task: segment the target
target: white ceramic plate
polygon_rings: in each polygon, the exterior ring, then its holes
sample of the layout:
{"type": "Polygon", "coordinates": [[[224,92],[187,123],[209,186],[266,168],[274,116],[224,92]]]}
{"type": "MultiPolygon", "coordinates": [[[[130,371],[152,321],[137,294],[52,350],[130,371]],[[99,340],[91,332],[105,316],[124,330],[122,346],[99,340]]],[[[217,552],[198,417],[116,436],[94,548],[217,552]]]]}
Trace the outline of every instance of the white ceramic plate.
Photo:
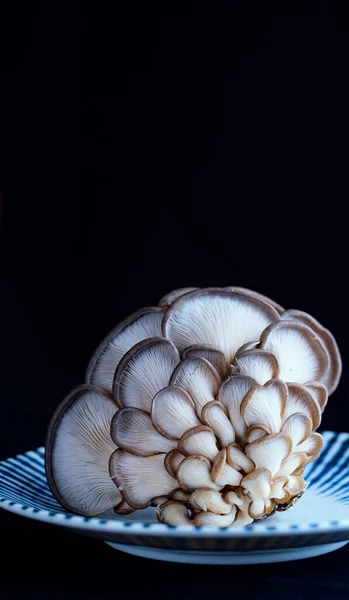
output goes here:
{"type": "Polygon", "coordinates": [[[67,513],[55,500],[47,484],[45,473],[43,448],[0,462],[0,507],[23,516],[71,529],[77,532],[106,541],[112,547],[138,556],[177,562],[219,564],[241,564],[275,562],[299,559],[323,554],[344,546],[349,540],[349,433],[323,432],[325,445],[320,458],[308,466],[305,475],[309,487],[304,495],[292,509],[248,526],[224,529],[210,527],[196,528],[189,526],[170,527],[157,522],[154,508],[138,511],[126,517],[117,516],[111,511],[99,518],[87,518],[67,513]]]}

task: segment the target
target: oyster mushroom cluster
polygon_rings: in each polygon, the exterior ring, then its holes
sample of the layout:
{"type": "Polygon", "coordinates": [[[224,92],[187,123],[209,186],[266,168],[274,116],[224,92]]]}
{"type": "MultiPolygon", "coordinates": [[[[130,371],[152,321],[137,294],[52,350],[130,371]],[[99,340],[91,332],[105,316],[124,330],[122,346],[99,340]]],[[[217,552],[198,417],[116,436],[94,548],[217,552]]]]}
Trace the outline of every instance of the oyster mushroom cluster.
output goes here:
{"type": "Polygon", "coordinates": [[[341,359],[334,337],[309,314],[296,310],[286,310],[267,297],[241,287],[175,290],[160,300],[159,306],[142,309],[118,325],[97,348],[88,366],[85,384],[72,390],[53,416],[47,436],[46,467],[49,484],[58,501],[70,511],[87,516],[96,516],[112,508],[120,515],[153,505],[159,507],[158,520],[171,525],[212,525],[222,527],[245,525],[291,507],[305,490],[304,466],[318,457],[323,444],[322,436],[316,432],[329,396],[337,387],[341,372],[341,359]]]}

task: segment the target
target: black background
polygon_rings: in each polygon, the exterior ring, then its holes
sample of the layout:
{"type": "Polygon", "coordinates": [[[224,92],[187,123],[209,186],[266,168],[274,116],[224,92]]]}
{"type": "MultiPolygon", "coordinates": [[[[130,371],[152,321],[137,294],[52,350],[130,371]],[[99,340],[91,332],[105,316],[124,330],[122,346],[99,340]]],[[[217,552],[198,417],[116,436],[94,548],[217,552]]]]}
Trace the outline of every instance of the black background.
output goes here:
{"type": "MultiPolygon", "coordinates": [[[[310,312],[336,335],[342,354],[345,373],[323,417],[323,429],[348,430],[347,372],[349,324],[347,290],[348,233],[347,229],[349,102],[348,83],[349,23],[343,2],[253,2],[243,1],[175,4],[96,2],[91,8],[44,3],[11,4],[1,24],[1,182],[2,202],[0,237],[1,300],[0,459],[42,445],[52,411],[71,387],[83,381],[86,365],[96,345],[117,322],[141,306],[154,305],[168,290],[183,286],[241,285],[266,293],[285,306],[310,312]]],[[[98,585],[109,598],[104,578],[103,561],[116,594],[119,566],[125,574],[147,569],[147,583],[128,586],[125,597],[149,596],[160,564],[123,556],[97,543],[1,512],[2,544],[8,550],[0,585],[4,598],[24,597],[28,588],[39,597],[98,597],[98,585]],[[44,559],[45,573],[39,573],[28,555],[40,557],[44,554],[56,560],[44,559]]],[[[231,597],[234,587],[262,598],[290,592],[290,597],[348,597],[349,581],[345,568],[349,552],[345,549],[327,557],[285,565],[244,568],[212,568],[160,565],[168,581],[182,573],[168,594],[190,590],[193,595],[231,597]],[[314,576],[317,569],[324,573],[318,582],[314,576]],[[244,578],[253,579],[248,589],[244,578]]]]}

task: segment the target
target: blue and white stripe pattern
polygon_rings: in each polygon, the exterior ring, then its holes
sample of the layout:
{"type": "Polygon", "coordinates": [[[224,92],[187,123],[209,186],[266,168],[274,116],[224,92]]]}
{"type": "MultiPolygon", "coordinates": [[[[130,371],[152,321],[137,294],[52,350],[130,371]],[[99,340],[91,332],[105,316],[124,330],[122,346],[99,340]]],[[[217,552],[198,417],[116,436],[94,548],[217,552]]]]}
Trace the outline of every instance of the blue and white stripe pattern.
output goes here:
{"type": "Polygon", "coordinates": [[[303,546],[349,540],[349,433],[323,432],[325,445],[320,458],[306,467],[305,478],[309,483],[307,491],[293,509],[244,528],[240,527],[224,529],[209,527],[197,528],[185,526],[173,527],[157,523],[153,510],[140,511],[126,517],[117,516],[110,512],[101,518],[87,518],[67,513],[53,497],[46,480],[43,448],[0,462],[0,508],[34,519],[86,532],[93,537],[119,543],[161,548],[196,550],[242,551],[303,546]]]}

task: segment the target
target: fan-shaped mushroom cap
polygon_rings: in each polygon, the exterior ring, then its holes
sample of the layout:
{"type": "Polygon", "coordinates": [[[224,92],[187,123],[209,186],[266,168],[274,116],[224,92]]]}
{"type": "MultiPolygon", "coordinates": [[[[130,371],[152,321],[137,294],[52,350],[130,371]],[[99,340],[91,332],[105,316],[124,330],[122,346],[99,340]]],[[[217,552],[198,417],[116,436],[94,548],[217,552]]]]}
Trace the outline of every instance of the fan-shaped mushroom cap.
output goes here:
{"type": "Polygon", "coordinates": [[[87,382],[101,387],[111,392],[115,370],[122,357],[137,343],[145,339],[155,337],[162,337],[161,325],[164,311],[157,307],[148,307],[140,310],[134,313],[117,325],[106,337],[97,348],[92,356],[87,369],[86,378],[87,382]]]}
{"type": "Polygon", "coordinates": [[[321,422],[321,410],[318,403],[307,389],[306,387],[299,384],[291,383],[287,384],[288,392],[288,399],[283,412],[283,418],[286,419],[292,414],[300,412],[308,416],[312,422],[312,428],[317,429],[321,422]]]}
{"type": "Polygon", "coordinates": [[[302,311],[292,309],[282,312],[281,319],[300,321],[304,323],[313,330],[320,339],[328,354],[329,358],[329,367],[323,381],[328,390],[329,394],[333,393],[338,385],[342,370],[342,363],[340,353],[335,338],[329,330],[325,328],[312,316],[302,311]]]}
{"type": "Polygon", "coordinates": [[[179,501],[171,500],[164,503],[160,506],[160,511],[157,513],[157,517],[160,523],[165,523],[171,526],[188,525],[192,525],[193,523],[189,518],[187,509],[185,504],[179,501]]]}
{"type": "Polygon", "coordinates": [[[125,515],[132,514],[135,510],[135,509],[129,506],[126,501],[122,499],[120,503],[116,506],[114,508],[114,512],[119,515],[125,515]]]}
{"type": "Polygon", "coordinates": [[[209,488],[219,490],[219,486],[214,483],[211,478],[211,463],[207,458],[198,455],[196,456],[191,456],[185,459],[179,466],[177,470],[177,478],[182,489],[186,491],[194,491],[198,488],[209,488]]]}
{"type": "Polygon", "coordinates": [[[219,401],[211,401],[203,407],[201,417],[202,421],[211,427],[222,448],[228,446],[230,443],[235,441],[235,433],[230,421],[226,414],[227,410],[219,401]]]}
{"type": "Polygon", "coordinates": [[[168,496],[172,491],[178,487],[177,481],[169,475],[164,465],[164,454],[159,454],[151,456],[137,456],[123,450],[117,449],[110,458],[109,465],[109,472],[112,479],[118,487],[123,497],[128,504],[135,509],[144,508],[150,505],[153,498],[159,496],[168,496]]]}
{"type": "Polygon", "coordinates": [[[161,298],[158,304],[158,306],[165,309],[169,306],[176,300],[180,297],[188,293],[200,289],[196,287],[182,287],[184,288],[180,288],[173,290],[165,295],[161,298]]]}
{"type": "Polygon", "coordinates": [[[111,437],[117,446],[134,454],[142,456],[148,456],[159,453],[164,453],[168,452],[176,447],[176,443],[161,435],[154,427],[149,413],[135,408],[129,407],[119,410],[113,418],[111,425],[111,437]]]}
{"type": "MultiPolygon", "coordinates": [[[[178,449],[174,449],[167,453],[164,462],[165,467],[168,472],[172,477],[177,478],[177,470],[182,461],[186,458],[178,449]]],[[[180,498],[175,498],[178,499],[182,499],[180,498]]]]}
{"type": "Polygon", "coordinates": [[[181,352],[187,347],[193,344],[209,344],[222,351],[228,363],[232,362],[237,350],[245,343],[249,341],[259,339],[262,331],[270,324],[279,320],[279,314],[274,308],[259,299],[225,289],[217,288],[208,288],[189,293],[176,300],[167,310],[163,319],[163,335],[172,340],[181,352]]]}
{"type": "Polygon", "coordinates": [[[272,299],[258,292],[251,290],[247,288],[230,286],[232,287],[227,286],[227,287],[223,289],[228,289],[233,292],[241,294],[250,297],[255,298],[269,305],[275,309],[280,315],[285,309],[272,299]]]}
{"type": "Polygon", "coordinates": [[[318,403],[322,413],[326,406],[328,399],[328,392],[326,386],[322,384],[315,381],[310,381],[312,382],[307,382],[304,386],[311,394],[318,403]]]}
{"type": "Polygon", "coordinates": [[[208,344],[195,344],[188,347],[183,351],[182,356],[183,359],[188,358],[203,358],[211,363],[218,373],[223,380],[227,374],[228,366],[224,354],[219,350],[208,344]]]}
{"type": "Polygon", "coordinates": [[[297,451],[305,453],[307,456],[307,463],[311,462],[316,459],[319,455],[321,451],[324,444],[324,440],[322,436],[316,432],[312,432],[309,436],[304,442],[300,443],[297,447],[297,451]]]}
{"type": "Polygon", "coordinates": [[[179,451],[186,456],[195,455],[203,456],[212,461],[214,460],[218,453],[215,436],[210,428],[200,425],[185,432],[179,441],[178,446],[179,451]]]}
{"type": "Polygon", "coordinates": [[[238,486],[242,478],[242,474],[234,467],[231,467],[227,462],[227,452],[224,447],[218,454],[213,464],[211,472],[211,479],[218,485],[220,489],[228,485],[231,486],[238,486]]]}
{"type": "Polygon", "coordinates": [[[321,382],[327,372],[329,365],[329,357],[321,341],[307,325],[299,322],[285,320],[274,323],[266,328],[261,335],[260,347],[267,350],[275,356],[279,367],[279,378],[287,382],[295,382],[303,384],[309,381],[314,380],[321,382]]]}
{"type": "Polygon", "coordinates": [[[269,470],[264,468],[258,468],[248,474],[243,478],[241,482],[241,486],[248,492],[249,492],[253,500],[269,497],[271,490],[271,474],[269,470]]]}
{"type": "Polygon", "coordinates": [[[238,442],[244,442],[245,439],[246,427],[245,423],[240,411],[242,401],[247,394],[255,384],[255,381],[251,378],[244,375],[235,374],[228,378],[221,386],[217,398],[228,410],[229,418],[233,426],[238,442]]]}
{"type": "Polygon", "coordinates": [[[246,433],[246,437],[247,443],[250,443],[267,435],[271,433],[268,428],[260,426],[252,426],[247,429],[246,433]]]}
{"type": "Polygon", "coordinates": [[[191,494],[190,499],[190,503],[193,509],[197,511],[208,511],[213,512],[217,514],[226,514],[230,513],[232,509],[232,505],[224,501],[220,492],[210,489],[201,488],[196,490],[191,494]]]}
{"type": "Polygon", "coordinates": [[[156,394],[152,402],[151,415],[153,423],[157,430],[170,439],[179,439],[187,430],[192,428],[201,424],[196,414],[194,403],[188,393],[178,386],[168,386],[156,394]]]}
{"type": "Polygon", "coordinates": [[[173,370],[179,361],[178,351],[170,341],[162,338],[152,338],[143,341],[133,347],[121,360],[115,372],[113,384],[113,392],[115,400],[120,407],[125,407],[129,406],[139,408],[144,410],[150,412],[153,398],[158,391],[168,385],[169,379],[173,370]]]}
{"type": "Polygon", "coordinates": [[[279,477],[273,481],[271,485],[271,489],[270,496],[275,500],[281,503],[287,503],[290,498],[290,494],[285,488],[288,482],[288,477],[279,477]]]}
{"type": "Polygon", "coordinates": [[[254,463],[251,461],[236,443],[231,443],[226,449],[227,454],[226,455],[227,461],[230,466],[234,468],[242,469],[246,473],[251,472],[255,467],[254,463]]]}
{"type": "Polygon", "coordinates": [[[46,470],[48,482],[53,493],[57,499],[68,511],[89,516],[96,516],[112,508],[120,503],[121,499],[120,492],[109,477],[108,466],[109,457],[116,447],[110,438],[110,422],[118,409],[113,400],[107,392],[93,386],[85,385],[73,389],[63,401],[54,414],[49,427],[46,446],[46,470]]]}
{"type": "Polygon", "coordinates": [[[213,526],[222,528],[227,527],[233,523],[235,518],[236,512],[236,506],[232,506],[230,514],[216,514],[212,512],[200,512],[195,515],[194,519],[194,523],[197,527],[206,526],[213,526]]]}
{"type": "Polygon", "coordinates": [[[303,466],[306,462],[307,456],[305,453],[300,452],[296,452],[291,454],[285,458],[282,462],[279,470],[277,474],[275,478],[283,476],[288,477],[303,466]]]}
{"type": "Polygon", "coordinates": [[[288,435],[292,441],[293,445],[293,449],[299,444],[306,440],[310,434],[312,430],[312,421],[309,416],[303,413],[294,413],[286,419],[281,430],[288,435]]]}
{"type": "Polygon", "coordinates": [[[279,471],[282,461],[290,452],[292,448],[292,443],[289,437],[283,433],[275,433],[261,438],[247,445],[245,450],[247,455],[254,463],[257,469],[263,468],[269,470],[273,476],[279,471]]]}
{"type": "Polygon", "coordinates": [[[195,404],[197,414],[200,416],[202,408],[209,402],[215,399],[221,382],[218,374],[211,363],[202,358],[187,358],[180,362],[173,372],[169,384],[179,386],[184,389],[189,393],[195,404]]]}
{"type": "Polygon", "coordinates": [[[263,386],[255,385],[248,393],[245,397],[241,405],[241,413],[247,427],[255,426],[265,428],[274,433],[280,431],[282,424],[282,415],[287,402],[288,393],[286,384],[282,381],[277,379],[273,379],[263,386]]]}
{"type": "Polygon", "coordinates": [[[270,353],[264,350],[252,349],[237,354],[235,358],[235,363],[238,368],[240,373],[249,376],[256,381],[259,385],[263,385],[268,381],[272,379],[277,378],[279,374],[279,370],[276,358],[270,353]]]}

